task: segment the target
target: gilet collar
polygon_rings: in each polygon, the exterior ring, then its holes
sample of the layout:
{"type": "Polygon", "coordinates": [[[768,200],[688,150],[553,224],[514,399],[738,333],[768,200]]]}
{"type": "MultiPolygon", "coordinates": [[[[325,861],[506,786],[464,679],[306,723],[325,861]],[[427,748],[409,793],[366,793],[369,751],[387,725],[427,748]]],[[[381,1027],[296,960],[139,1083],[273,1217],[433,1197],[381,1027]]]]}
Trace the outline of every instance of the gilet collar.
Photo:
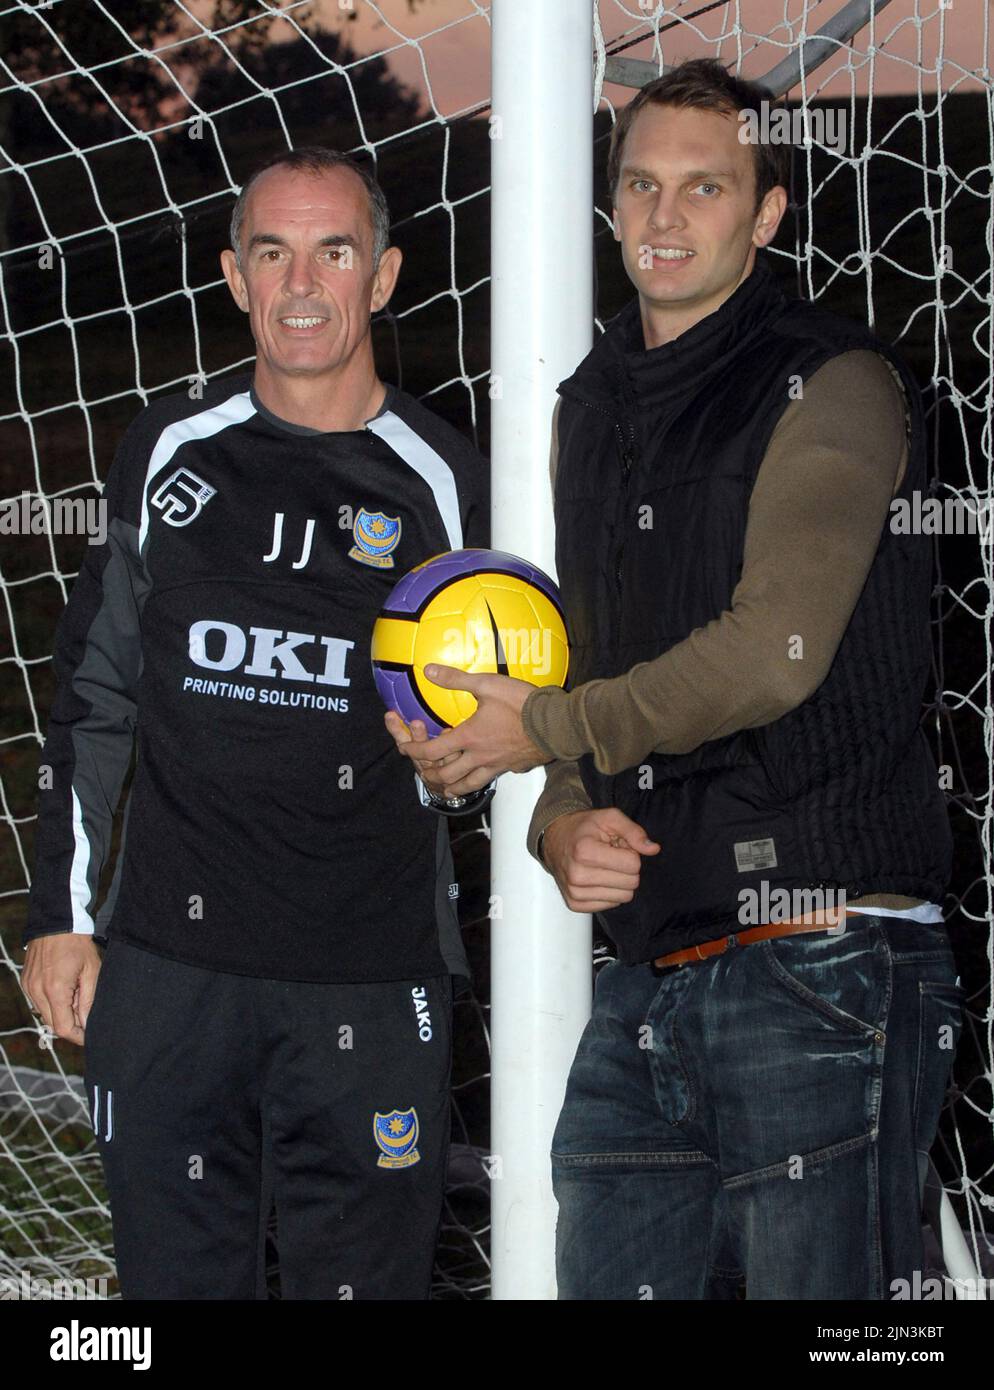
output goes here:
{"type": "Polygon", "coordinates": [[[646,350],[637,295],[611,320],[598,342],[570,378],[560,384],[565,393],[604,407],[617,407],[619,393],[642,405],[658,406],[686,395],[689,383],[696,385],[709,376],[722,374],[745,343],[781,312],[787,302],[763,251],[759,250],[751,273],[735,291],[712,313],[672,341],[646,350]]]}

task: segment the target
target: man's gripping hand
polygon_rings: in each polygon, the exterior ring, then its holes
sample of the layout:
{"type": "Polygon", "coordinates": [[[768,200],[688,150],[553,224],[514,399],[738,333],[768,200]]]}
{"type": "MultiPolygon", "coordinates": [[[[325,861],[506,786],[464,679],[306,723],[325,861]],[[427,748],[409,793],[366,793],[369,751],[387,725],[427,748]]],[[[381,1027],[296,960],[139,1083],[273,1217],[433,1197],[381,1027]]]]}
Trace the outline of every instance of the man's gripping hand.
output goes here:
{"type": "Polygon", "coordinates": [[[45,1025],[59,1037],[79,1045],[83,1044],[86,1023],[92,1003],[101,963],[99,951],[90,936],[68,932],[33,938],[27,945],[21,984],[30,1006],[39,1014],[45,1025]]]}
{"type": "MultiPolygon", "coordinates": [[[[391,710],[385,714],[385,723],[388,731],[394,739],[399,752],[407,742],[416,745],[425,745],[428,741],[428,733],[423,721],[415,720],[408,726],[396,712],[391,710]]],[[[412,746],[411,758],[417,773],[428,789],[437,795],[445,795],[445,790],[434,774],[434,769],[439,765],[436,761],[414,756],[415,750],[412,746]]]]}
{"type": "Polygon", "coordinates": [[[522,773],[553,759],[535,746],[523,729],[521,709],[535,687],[524,681],[498,674],[468,674],[447,666],[427,666],[424,671],[429,680],[441,687],[466,691],[475,697],[478,707],[471,717],[455,728],[446,730],[434,739],[402,738],[395,718],[387,717],[387,727],[397,742],[398,751],[414,761],[423,780],[435,792],[449,796],[463,796],[481,789],[507,771],[522,773]]]}
{"type": "Polygon", "coordinates": [[[567,906],[574,912],[600,912],[631,901],[639,885],[642,857],[660,852],[660,845],[650,840],[642,828],[615,807],[574,812],[558,817],[546,828],[542,842],[542,859],[552,873],[567,906]]]}

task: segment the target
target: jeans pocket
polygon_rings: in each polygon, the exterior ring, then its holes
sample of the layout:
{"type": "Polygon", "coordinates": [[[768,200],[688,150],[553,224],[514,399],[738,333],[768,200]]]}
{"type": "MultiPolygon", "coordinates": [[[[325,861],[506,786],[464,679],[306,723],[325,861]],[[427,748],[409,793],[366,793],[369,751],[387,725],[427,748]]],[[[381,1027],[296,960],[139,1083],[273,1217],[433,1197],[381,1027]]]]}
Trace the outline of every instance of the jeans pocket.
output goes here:
{"type": "Polygon", "coordinates": [[[829,932],[829,930],[772,938],[757,944],[769,974],[795,1001],[840,1028],[854,1034],[872,1034],[882,1028],[887,1006],[887,960],[875,949],[873,939],[864,931],[829,932]]]}
{"type": "Polygon", "coordinates": [[[919,1027],[913,1110],[913,1120],[916,1149],[925,1153],[931,1148],[949,1081],[956,1049],[962,1029],[965,989],[951,980],[919,980],[919,1027]]]}

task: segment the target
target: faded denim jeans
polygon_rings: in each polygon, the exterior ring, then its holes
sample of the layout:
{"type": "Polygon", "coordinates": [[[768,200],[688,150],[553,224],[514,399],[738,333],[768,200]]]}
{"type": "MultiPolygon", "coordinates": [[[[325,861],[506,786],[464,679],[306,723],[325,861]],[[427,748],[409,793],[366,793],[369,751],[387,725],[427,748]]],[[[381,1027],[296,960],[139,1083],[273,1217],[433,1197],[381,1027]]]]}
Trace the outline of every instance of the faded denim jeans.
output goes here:
{"type": "Polygon", "coordinates": [[[963,997],[945,927],[868,914],[847,918],[844,931],[817,931],[743,945],[733,940],[724,954],[680,967],[606,965],[597,977],[593,1013],[578,1046],[553,1141],[552,1173],[558,1205],[557,1268],[560,1299],[729,1299],[744,1275],[747,1299],[890,1299],[892,1281],[923,1269],[922,1198],[928,1159],[961,1028],[963,997]]]}

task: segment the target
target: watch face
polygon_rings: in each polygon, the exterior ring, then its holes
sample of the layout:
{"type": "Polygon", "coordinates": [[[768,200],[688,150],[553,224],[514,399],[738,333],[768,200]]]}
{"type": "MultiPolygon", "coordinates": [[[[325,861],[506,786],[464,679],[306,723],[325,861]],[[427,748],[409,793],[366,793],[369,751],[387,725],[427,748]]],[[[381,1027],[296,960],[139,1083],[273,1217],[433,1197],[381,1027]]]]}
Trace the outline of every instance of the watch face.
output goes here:
{"type": "Polygon", "coordinates": [[[482,810],[488,805],[495,793],[496,783],[491,783],[486,787],[460,796],[448,797],[436,794],[418,777],[418,791],[422,805],[429,807],[443,814],[459,815],[470,811],[482,810]]]}

